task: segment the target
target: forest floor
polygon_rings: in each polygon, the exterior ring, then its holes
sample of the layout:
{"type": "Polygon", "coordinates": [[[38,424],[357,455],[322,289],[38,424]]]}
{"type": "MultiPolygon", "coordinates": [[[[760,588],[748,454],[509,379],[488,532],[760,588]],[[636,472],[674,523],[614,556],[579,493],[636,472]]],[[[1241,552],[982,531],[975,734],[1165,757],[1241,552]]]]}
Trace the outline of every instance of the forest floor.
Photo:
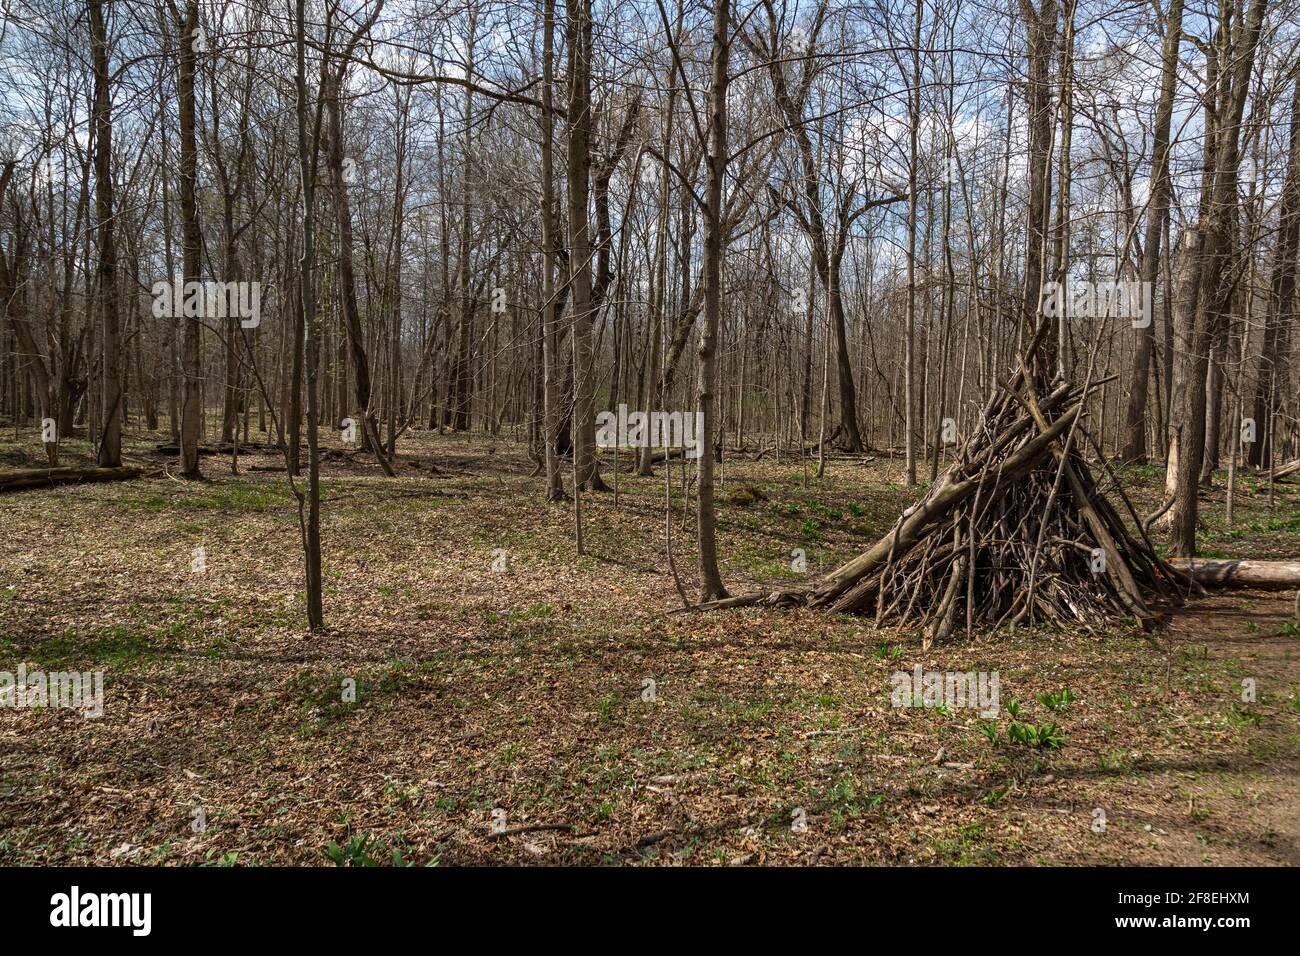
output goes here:
{"type": "MultiPolygon", "coordinates": [[[[769,608],[668,615],[681,604],[665,555],[664,479],[621,476],[619,494],[584,495],[586,556],[575,554],[572,505],[548,505],[521,444],[422,433],[403,439],[396,480],[362,457],[325,463],[323,519],[326,633],[306,632],[297,513],[284,473],[248,469],[278,463],[273,455],[246,456],[233,476],[229,457],[204,458],[204,483],[161,478],[20,492],[0,498],[0,669],[104,671],[104,716],[92,719],[65,709],[0,709],[0,864],[495,864],[1300,864],[1300,629],[1289,594],[1225,592],[1195,601],[1151,641],[1123,624],[1103,634],[1038,629],[978,635],[921,652],[920,637],[849,617],[769,608]],[[995,734],[974,709],[890,707],[891,673],[925,670],[999,672],[1002,711],[995,734]],[[1013,700],[1024,724],[1058,724],[1059,749],[1010,742],[1006,734],[1013,700]],[[1255,680],[1256,701],[1243,702],[1244,679],[1255,680]],[[1072,702],[1040,698],[1068,688],[1072,702]]],[[[811,576],[862,549],[912,501],[897,461],[832,461],[820,482],[797,461],[729,461],[720,490],[719,551],[733,593],[811,576]]],[[[1265,482],[1243,479],[1235,528],[1224,527],[1222,475],[1206,498],[1205,555],[1290,558],[1300,553],[1300,485],[1279,485],[1271,507],[1265,482]]],[[[672,534],[678,572],[693,593],[693,534],[675,488],[672,534]]],[[[1158,468],[1129,468],[1126,484],[1147,511],[1160,496],[1158,468]]],[[[38,464],[39,446],[0,438],[0,468],[38,464]]],[[[145,453],[166,436],[131,434],[128,459],[175,466],[145,453]]],[[[87,458],[87,445],[64,442],[65,464],[87,458]]]]}

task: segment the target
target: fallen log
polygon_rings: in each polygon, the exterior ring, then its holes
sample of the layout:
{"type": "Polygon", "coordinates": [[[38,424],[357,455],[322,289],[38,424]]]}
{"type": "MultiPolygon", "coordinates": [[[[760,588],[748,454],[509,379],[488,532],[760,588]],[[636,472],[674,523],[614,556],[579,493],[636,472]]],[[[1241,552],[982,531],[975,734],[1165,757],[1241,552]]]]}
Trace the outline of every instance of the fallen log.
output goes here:
{"type": "Polygon", "coordinates": [[[1231,588],[1250,588],[1266,590],[1288,590],[1300,588],[1300,561],[1285,561],[1179,558],[1172,558],[1167,561],[1174,568],[1187,574],[1203,586],[1231,588]]]}
{"type": "MultiPolygon", "coordinates": [[[[260,453],[280,452],[279,447],[273,443],[255,442],[238,444],[238,451],[240,455],[260,453]]],[[[200,445],[197,451],[200,456],[232,455],[237,447],[229,442],[215,445],[200,445]]],[[[173,456],[180,454],[180,448],[175,444],[164,443],[155,446],[153,454],[173,456]]]]}
{"type": "MultiPolygon", "coordinates": [[[[680,459],[686,450],[680,446],[663,451],[657,451],[650,453],[649,458],[652,465],[661,463],[669,459],[680,459]]],[[[635,449],[631,464],[620,468],[623,474],[634,473],[638,470],[641,458],[640,449],[635,449]]]]}
{"type": "MultiPolygon", "coordinates": [[[[1300,471],[1300,458],[1287,464],[1278,467],[1272,472],[1272,476],[1275,481],[1280,481],[1295,474],[1300,471]]],[[[1267,477],[1269,473],[1266,469],[1260,472],[1261,477],[1267,477]]]]}
{"type": "Polygon", "coordinates": [[[147,472],[144,468],[133,466],[81,468],[69,467],[42,469],[28,469],[0,472],[0,493],[75,483],[96,483],[128,480],[140,477],[147,472]]]}

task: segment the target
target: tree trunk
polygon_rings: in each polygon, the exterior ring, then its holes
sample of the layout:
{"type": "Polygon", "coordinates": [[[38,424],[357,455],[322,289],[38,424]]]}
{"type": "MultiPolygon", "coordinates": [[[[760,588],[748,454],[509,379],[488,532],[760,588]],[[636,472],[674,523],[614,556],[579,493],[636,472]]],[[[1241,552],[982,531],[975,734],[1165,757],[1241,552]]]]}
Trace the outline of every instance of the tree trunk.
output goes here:
{"type": "Polygon", "coordinates": [[[91,31],[91,51],[94,71],[95,207],[98,236],[98,297],[102,321],[101,346],[102,417],[97,460],[101,467],[111,468],[120,466],[124,399],[121,362],[119,301],[117,281],[117,256],[114,231],[114,198],[111,168],[112,156],[112,127],[107,36],[103,8],[106,0],[87,0],[91,31]]]}
{"type": "MultiPolygon", "coordinates": [[[[1183,0],[1172,0],[1166,17],[1163,53],[1161,88],[1155,119],[1151,193],[1148,205],[1141,274],[1143,294],[1152,300],[1159,274],[1161,242],[1165,229],[1172,189],[1169,171],[1170,132],[1179,52],[1182,34],[1183,0]]],[[[1124,461],[1138,461],[1146,458],[1146,411],[1155,332],[1154,311],[1152,302],[1152,321],[1136,331],[1131,384],[1129,391],[1121,456],[1124,461]]]]}
{"type": "Polygon", "coordinates": [[[1205,174],[1202,187],[1201,216],[1193,232],[1194,263],[1188,277],[1197,287],[1179,303],[1182,354],[1176,392],[1181,388],[1178,417],[1173,424],[1166,485],[1175,497],[1170,519],[1170,554],[1177,556],[1196,555],[1197,493],[1204,459],[1206,431],[1206,390],[1210,347],[1217,337],[1234,290],[1227,266],[1235,251],[1238,149],[1244,107],[1267,0],[1252,0],[1246,19],[1229,40],[1229,24],[1235,20],[1232,0],[1225,0],[1208,72],[1205,148],[1205,174]]]}
{"type": "Polygon", "coordinates": [[[595,454],[595,374],[592,302],[592,248],[588,207],[590,176],[590,89],[593,22],[590,13],[590,0],[575,0],[568,11],[569,81],[567,148],[568,174],[569,260],[574,392],[572,426],[575,475],[579,486],[593,490],[607,490],[597,470],[595,454]]]}
{"type": "Polygon", "coordinates": [[[555,213],[553,79],[555,0],[545,0],[543,23],[543,74],[541,132],[541,157],[542,303],[541,318],[542,370],[542,436],[547,500],[560,501],[565,495],[557,452],[559,425],[559,398],[556,379],[559,317],[556,300],[555,275],[558,263],[555,213]]]}
{"type": "Polygon", "coordinates": [[[1300,255],[1300,77],[1293,88],[1287,172],[1279,205],[1279,231],[1273,265],[1260,361],[1256,370],[1253,416],[1256,426],[1256,442],[1248,448],[1248,462],[1255,467],[1266,467],[1275,457],[1273,429],[1267,427],[1274,410],[1279,404],[1279,384],[1288,381],[1287,353],[1283,345],[1286,330],[1293,325],[1297,279],[1297,260],[1300,255]]]}
{"type": "Polygon", "coordinates": [[[705,289],[704,319],[698,350],[699,361],[697,405],[704,421],[698,440],[697,531],[701,602],[728,597],[718,569],[716,546],[716,521],[714,501],[714,460],[717,359],[715,342],[721,317],[724,246],[722,215],[722,190],[727,162],[727,131],[726,98],[728,80],[730,0],[715,0],[714,11],[708,114],[708,146],[703,280],[705,289]]]}
{"type": "Polygon", "coordinates": [[[354,266],[354,246],[348,186],[344,166],[341,96],[342,77],[346,67],[346,60],[328,79],[324,94],[328,118],[328,161],[333,189],[336,224],[339,239],[338,260],[341,311],[349,345],[355,379],[355,397],[362,428],[362,450],[373,453],[387,476],[394,476],[378,435],[377,417],[371,405],[371,376],[358,307],[354,266]]]}
{"type": "MultiPolygon", "coordinates": [[[[187,0],[185,17],[180,25],[178,94],[179,98],[182,243],[182,270],[185,283],[201,279],[201,236],[198,218],[197,193],[196,99],[195,92],[197,31],[199,19],[198,0],[187,0]]],[[[182,406],[180,465],[181,476],[188,479],[201,479],[198,449],[202,428],[202,402],[201,317],[184,315],[183,320],[182,362],[184,375],[182,406]]]]}
{"type": "MultiPolygon", "coordinates": [[[[1021,11],[1027,30],[1028,75],[1027,102],[1029,133],[1029,191],[1026,229],[1025,272],[1022,306],[1022,335],[1027,342],[1035,331],[1042,295],[1046,234],[1051,204],[1050,172],[1051,154],[1051,86],[1049,78],[1050,62],[1055,45],[1058,21],[1057,0],[1041,0],[1041,8],[1036,11],[1031,0],[1020,0],[1021,11]]],[[[1048,374],[1056,367],[1059,344],[1056,329],[1048,332],[1031,361],[1038,372],[1048,374]]]]}
{"type": "Polygon", "coordinates": [[[305,559],[305,584],[308,624],[313,632],[323,629],[322,565],[320,535],[320,506],[317,378],[319,355],[314,284],[315,254],[315,181],[312,157],[315,144],[308,139],[307,117],[305,0],[295,0],[296,68],[295,77],[298,160],[303,208],[302,215],[300,266],[298,272],[298,308],[304,332],[306,385],[306,425],[308,452],[308,489],[305,497],[298,491],[299,512],[305,559]]]}

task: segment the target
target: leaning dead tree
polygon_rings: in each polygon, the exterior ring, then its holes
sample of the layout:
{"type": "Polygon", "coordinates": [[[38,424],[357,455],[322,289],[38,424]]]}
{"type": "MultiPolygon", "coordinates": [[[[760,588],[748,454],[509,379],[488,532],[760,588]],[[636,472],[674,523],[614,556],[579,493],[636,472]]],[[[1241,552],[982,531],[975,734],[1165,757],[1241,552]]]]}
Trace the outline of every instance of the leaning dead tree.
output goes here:
{"type": "Polygon", "coordinates": [[[1098,484],[1084,458],[1084,449],[1099,447],[1085,418],[1088,398],[1103,382],[1085,385],[1060,381],[1047,385],[1023,366],[985,405],[975,431],[961,444],[952,467],[873,546],[807,588],[749,595],[701,605],[706,608],[757,604],[798,605],[872,616],[878,626],[884,622],[923,629],[926,643],[947,638],[962,623],[967,637],[976,629],[1035,623],[1077,624],[1087,628],[1127,618],[1151,628],[1161,605],[1179,604],[1192,584],[1187,575],[1161,560],[1113,473],[1107,474],[1129,522],[1098,484]]]}

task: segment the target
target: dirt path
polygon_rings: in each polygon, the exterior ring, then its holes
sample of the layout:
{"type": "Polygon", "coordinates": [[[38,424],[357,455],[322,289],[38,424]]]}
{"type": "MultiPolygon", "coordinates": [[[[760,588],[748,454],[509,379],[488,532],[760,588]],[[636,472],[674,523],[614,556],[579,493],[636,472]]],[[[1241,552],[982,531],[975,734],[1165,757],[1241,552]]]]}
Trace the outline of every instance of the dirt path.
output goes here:
{"type": "Polygon", "coordinates": [[[1228,719],[1247,732],[1242,746],[1229,756],[1213,755],[1190,766],[1171,763],[1164,771],[1137,778],[1124,796],[1138,798],[1130,809],[1146,819],[1142,833],[1123,855],[1127,861],[1153,865],[1299,865],[1300,857],[1300,737],[1296,734],[1297,692],[1300,688],[1300,635],[1285,633],[1288,622],[1294,627],[1294,594],[1235,591],[1210,594],[1177,614],[1166,634],[1174,661],[1204,661],[1208,672],[1217,664],[1231,675],[1231,683],[1206,688],[1206,693],[1246,693],[1244,682],[1253,680],[1256,700],[1234,708],[1228,719]],[[1148,801],[1145,807],[1139,802],[1144,793],[1148,801]]]}

